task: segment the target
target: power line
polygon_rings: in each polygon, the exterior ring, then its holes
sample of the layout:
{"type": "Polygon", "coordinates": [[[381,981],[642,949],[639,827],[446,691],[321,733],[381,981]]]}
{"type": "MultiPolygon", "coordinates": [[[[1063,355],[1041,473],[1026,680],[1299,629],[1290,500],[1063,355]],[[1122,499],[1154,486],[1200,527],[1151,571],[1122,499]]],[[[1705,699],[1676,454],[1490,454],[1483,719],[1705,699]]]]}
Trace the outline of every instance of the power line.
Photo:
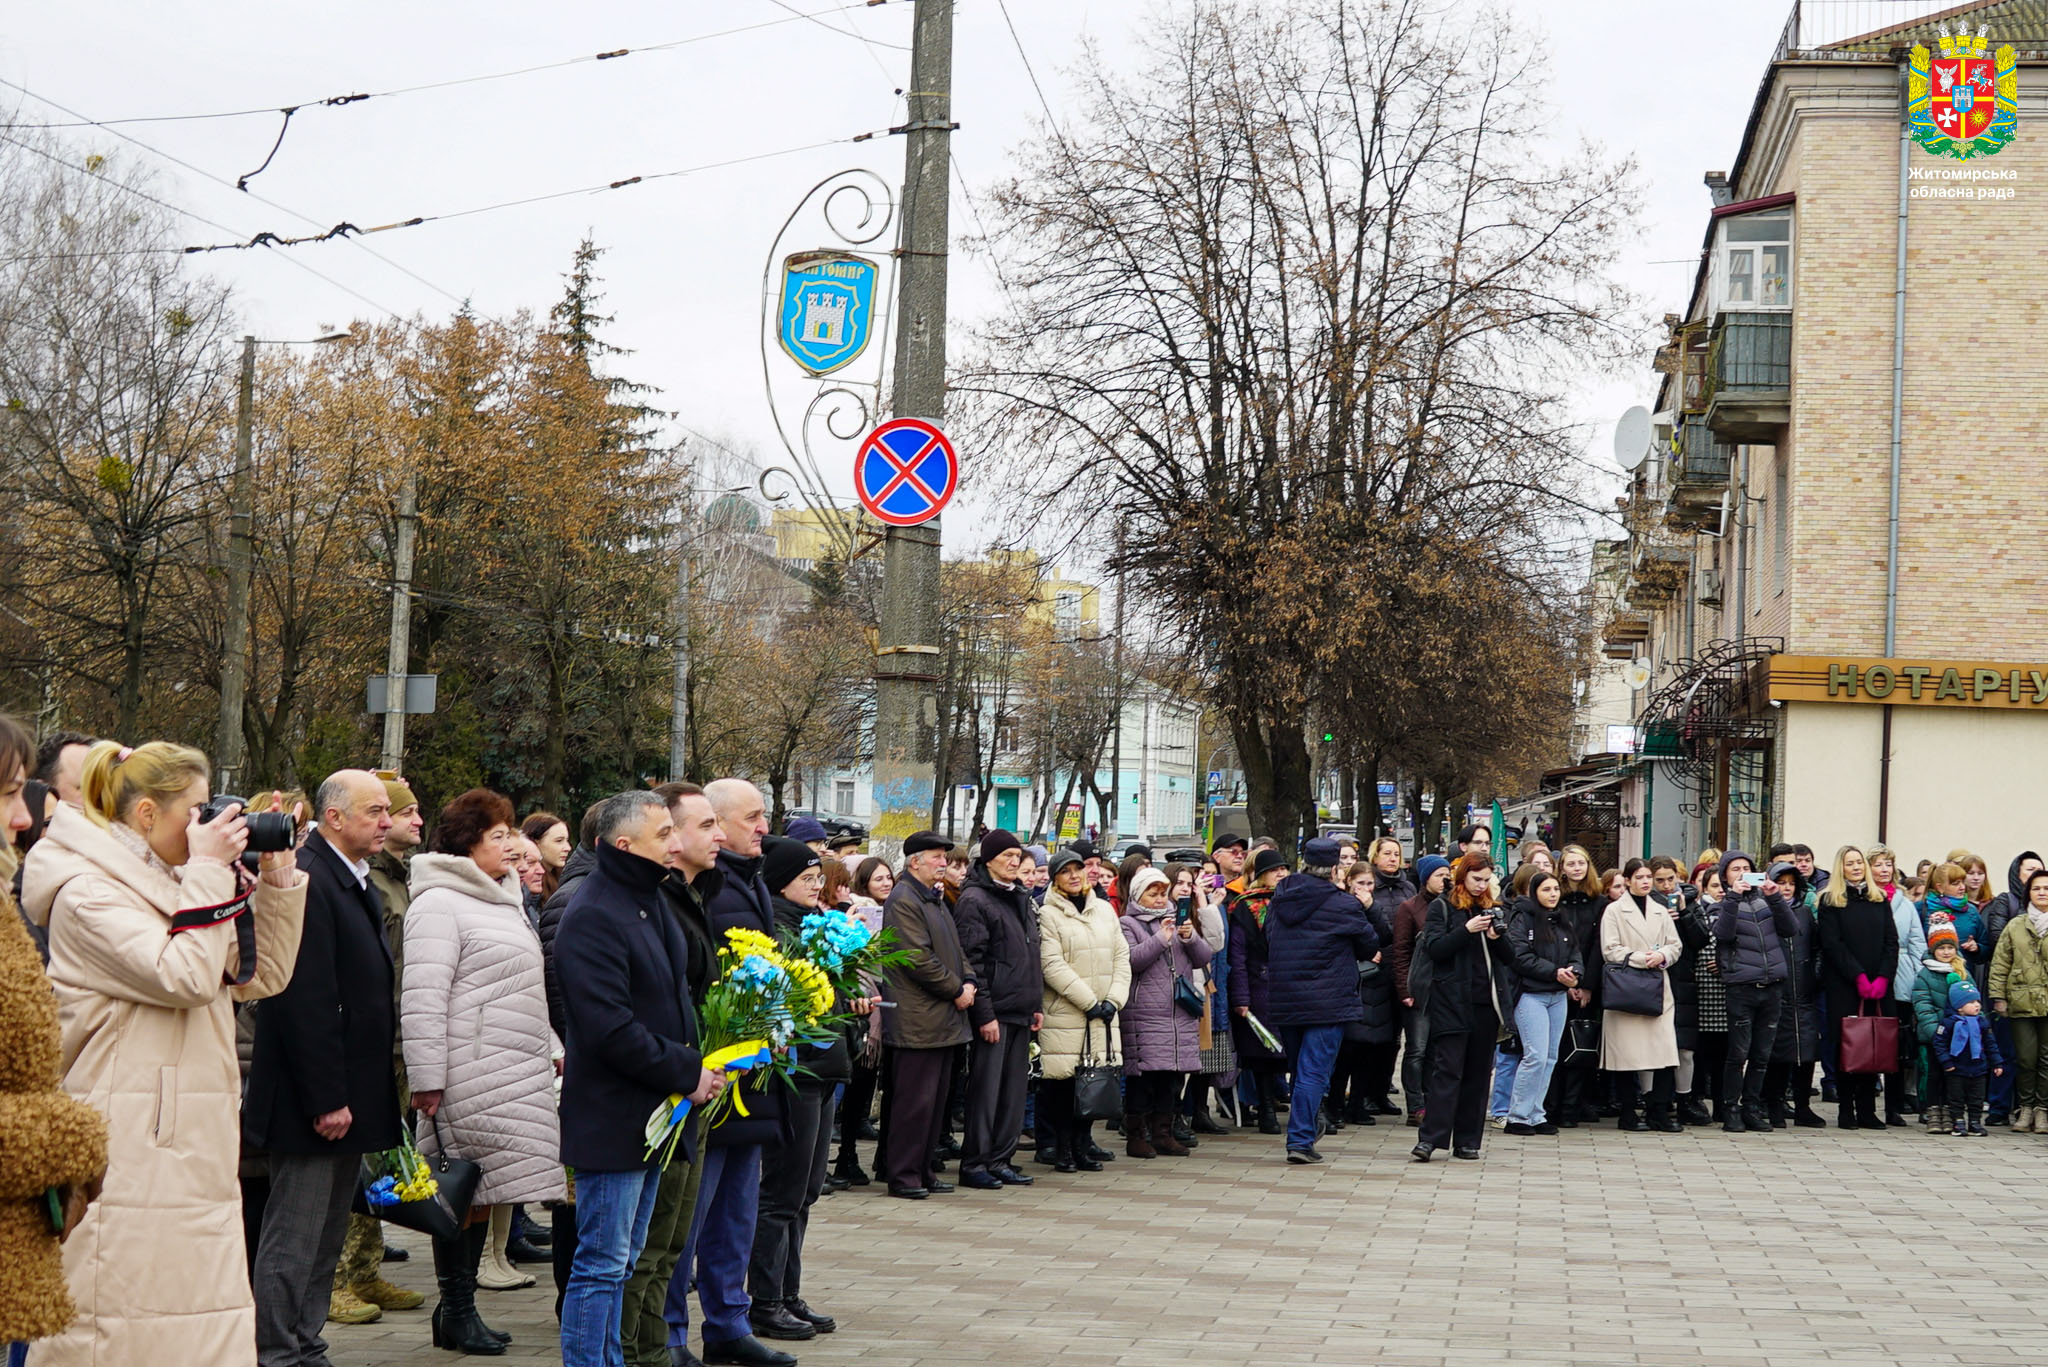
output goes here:
{"type": "Polygon", "coordinates": [[[998,0],[998,6],[1017,52],[1053,132],[1064,143],[1055,117],[1007,7],[1007,0],[998,0]]]}
{"type": "MultiPolygon", "coordinates": [[[[231,233],[235,230],[162,199],[117,179],[104,182],[127,193],[223,232],[231,233]]],[[[386,315],[395,315],[395,310],[328,276],[297,258],[287,258],[294,265],[326,283],[386,315]]],[[[69,161],[32,144],[0,134],[0,141],[20,147],[36,155],[83,176],[98,178],[90,168],[69,161]]]]}
{"type": "Polygon", "coordinates": [[[891,0],[858,0],[811,13],[797,11],[780,0],[770,0],[791,11],[788,16],[638,47],[625,47],[507,70],[445,79],[375,91],[317,97],[286,104],[182,114],[122,117],[97,121],[74,114],[72,122],[18,123],[0,124],[0,128],[22,129],[107,128],[119,124],[203,121],[283,114],[287,117],[299,111],[323,107],[342,108],[367,101],[490,82],[639,55],[670,51],[712,40],[807,21],[867,44],[907,51],[907,47],[877,40],[823,23],[821,16],[851,10],[871,8],[891,0]]]}
{"type": "Polygon", "coordinates": [[[345,220],[322,232],[298,237],[284,237],[266,230],[245,241],[185,247],[187,254],[271,247],[287,247],[369,235],[469,217],[564,198],[604,193],[642,184],[802,153],[828,147],[871,140],[885,130],[878,129],[843,138],[830,139],[657,173],[648,173],[576,188],[539,194],[439,214],[421,215],[363,228],[345,220]]]}

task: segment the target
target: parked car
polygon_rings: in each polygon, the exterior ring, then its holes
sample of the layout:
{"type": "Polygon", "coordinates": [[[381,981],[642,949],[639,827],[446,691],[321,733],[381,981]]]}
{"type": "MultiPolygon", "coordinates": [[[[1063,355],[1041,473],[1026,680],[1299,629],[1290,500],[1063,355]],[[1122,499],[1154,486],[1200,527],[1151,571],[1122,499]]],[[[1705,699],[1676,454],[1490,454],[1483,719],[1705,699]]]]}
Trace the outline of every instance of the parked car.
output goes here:
{"type": "Polygon", "coordinates": [[[823,827],[829,838],[847,836],[863,841],[868,840],[869,830],[865,825],[845,817],[829,813],[823,813],[808,809],[789,809],[785,814],[785,828],[789,821],[806,817],[816,821],[823,827]]]}

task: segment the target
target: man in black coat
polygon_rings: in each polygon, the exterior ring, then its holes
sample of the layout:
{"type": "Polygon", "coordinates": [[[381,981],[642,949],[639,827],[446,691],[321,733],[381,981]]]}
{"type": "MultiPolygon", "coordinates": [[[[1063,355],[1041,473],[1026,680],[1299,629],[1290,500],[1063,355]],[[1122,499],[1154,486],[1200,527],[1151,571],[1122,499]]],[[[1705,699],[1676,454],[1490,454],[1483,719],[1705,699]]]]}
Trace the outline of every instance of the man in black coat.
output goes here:
{"type": "MultiPolygon", "coordinates": [[[[654,789],[666,803],[675,828],[676,852],[660,885],[660,902],[680,931],[689,956],[684,985],[693,1011],[700,1007],[720,968],[706,905],[724,883],[714,861],[725,839],[703,790],[693,783],[673,782],[654,789]]],[[[701,1162],[673,1162],[660,1181],[652,1221],[626,1286],[621,1335],[627,1367],[668,1367],[671,1362],[665,1308],[669,1285],[689,1233],[702,1171],[701,1162]]],[[[699,1132],[693,1118],[689,1135],[694,1143],[699,1132]]]]}
{"type": "Polygon", "coordinates": [[[1012,1164],[1022,1126],[1031,1038],[1042,1023],[1043,987],[1037,907],[1019,881],[1025,857],[1020,841],[1010,831],[997,829],[984,836],[953,913],[962,949],[979,992],[967,1012],[976,1037],[969,1044],[970,1074],[960,1183],[983,1191],[1032,1184],[1033,1179],[1012,1164]]]}
{"type": "Polygon", "coordinates": [[[365,770],[341,770],[319,785],[313,800],[318,825],[300,851],[299,865],[309,873],[304,926],[291,981],[283,991],[261,1004],[242,1122],[247,1145],[268,1153],[271,1183],[252,1273],[259,1361],[265,1367],[326,1363],[326,1345],[321,1336],[362,1154],[395,1147],[401,1137],[394,1068],[394,971],[381,898],[369,881],[369,859],[381,850],[393,820],[384,783],[365,770]]]}
{"type": "MultiPolygon", "coordinates": [[[[577,1244],[560,1320],[564,1367],[593,1367],[618,1360],[625,1285],[653,1214],[663,1172],[643,1138],[648,1117],[668,1096],[682,1094],[699,1106],[717,1094],[724,1076],[703,1066],[688,988],[689,954],[682,931],[664,910],[659,891],[680,844],[666,803],[652,792],[626,792],[605,800],[597,821],[596,867],[577,888],[554,939],[566,1024],[561,1115],[561,1160],[577,1172],[577,1244]]],[[[680,1161],[693,1161],[691,1130],[686,1123],[678,1151],[680,1161]]]]}
{"type": "MultiPolygon", "coordinates": [[[[688,1293],[693,1274],[701,1313],[705,1362],[790,1367],[797,1359],[756,1339],[746,1273],[757,1221],[763,1144],[787,1138],[783,1083],[764,1075],[741,1082],[748,1115],[729,1110],[705,1138],[693,1224],[666,1293],[665,1311],[671,1348],[687,1348],[689,1313],[688,1293]]],[[[743,779],[715,779],[704,790],[724,839],[715,861],[723,881],[706,903],[712,930],[721,945],[727,931],[740,928],[776,935],[769,892],[761,876],[762,842],[770,827],[761,791],[743,779]]],[[[806,1337],[793,1326],[784,1337],[806,1337]]]]}

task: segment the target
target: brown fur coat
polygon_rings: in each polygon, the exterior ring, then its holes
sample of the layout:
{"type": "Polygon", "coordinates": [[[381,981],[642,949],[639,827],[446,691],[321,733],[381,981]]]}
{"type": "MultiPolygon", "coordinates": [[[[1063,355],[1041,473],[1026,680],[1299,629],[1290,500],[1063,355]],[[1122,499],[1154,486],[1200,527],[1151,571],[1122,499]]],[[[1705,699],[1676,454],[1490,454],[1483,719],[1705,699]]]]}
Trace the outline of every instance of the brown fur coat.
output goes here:
{"type": "Polygon", "coordinates": [[[45,1194],[48,1187],[84,1182],[104,1172],[107,1160],[107,1125],[95,1109],[68,1096],[60,1087],[60,1047],[57,1004],[33,943],[5,887],[0,885],[0,1042],[0,1180],[0,1342],[37,1339],[60,1333],[75,1315],[61,1267],[58,1240],[51,1231],[45,1194]]]}

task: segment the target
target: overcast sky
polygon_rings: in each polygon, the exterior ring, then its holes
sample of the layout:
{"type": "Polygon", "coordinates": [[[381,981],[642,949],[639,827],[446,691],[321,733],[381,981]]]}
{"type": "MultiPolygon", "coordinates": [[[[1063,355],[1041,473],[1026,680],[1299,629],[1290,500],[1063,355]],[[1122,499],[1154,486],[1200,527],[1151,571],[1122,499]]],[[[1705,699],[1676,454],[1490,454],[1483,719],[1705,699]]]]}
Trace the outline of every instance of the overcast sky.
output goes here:
{"type": "MultiPolygon", "coordinates": [[[[120,125],[121,131],[200,169],[199,175],[91,127],[65,131],[81,151],[130,152],[160,170],[167,199],[241,237],[349,222],[364,226],[794,148],[899,123],[912,7],[904,0],[871,7],[842,0],[720,0],[720,4],[383,3],[313,6],[214,0],[203,5],[72,0],[12,8],[0,41],[0,76],[96,120],[262,108],[447,80],[763,25],[659,52],[299,113],[269,169],[249,186],[279,209],[233,190],[235,177],[261,164],[278,131],[278,116],[120,125]]],[[[841,166],[865,166],[899,183],[902,140],[886,137],[434,224],[369,238],[387,264],[344,242],[197,258],[234,285],[251,329],[264,338],[301,337],[382,312],[444,316],[463,298],[488,315],[548,307],[575,245],[588,230],[602,246],[615,341],[637,352],[620,370],[656,385],[687,425],[775,452],[756,345],[762,267],[773,235],[806,187],[841,166]]],[[[1637,157],[1647,184],[1642,241],[1630,251],[1624,274],[1658,313],[1682,305],[1709,205],[1700,175],[1729,165],[1790,0],[1720,0],[1710,7],[1638,0],[1507,0],[1551,46],[1557,134],[1637,157]]],[[[956,30],[955,159],[975,195],[1004,173],[1008,150],[1027,134],[1040,107],[996,0],[960,0],[956,30]]],[[[1149,0],[1009,0],[1009,14],[1057,115],[1065,116],[1068,67],[1086,37],[1114,61],[1155,11],[1149,0]]],[[[1647,364],[1623,377],[1589,381],[1582,403],[1590,450],[1605,460],[1614,417],[1651,396],[1647,364]]],[[[983,266],[956,254],[952,305],[956,321],[1001,305],[983,266]]],[[[0,88],[17,121],[66,118],[39,101],[0,88]]],[[[953,229],[971,232],[974,217],[955,186],[953,229]]],[[[221,240],[221,230],[193,222],[193,241],[221,240]]]]}

